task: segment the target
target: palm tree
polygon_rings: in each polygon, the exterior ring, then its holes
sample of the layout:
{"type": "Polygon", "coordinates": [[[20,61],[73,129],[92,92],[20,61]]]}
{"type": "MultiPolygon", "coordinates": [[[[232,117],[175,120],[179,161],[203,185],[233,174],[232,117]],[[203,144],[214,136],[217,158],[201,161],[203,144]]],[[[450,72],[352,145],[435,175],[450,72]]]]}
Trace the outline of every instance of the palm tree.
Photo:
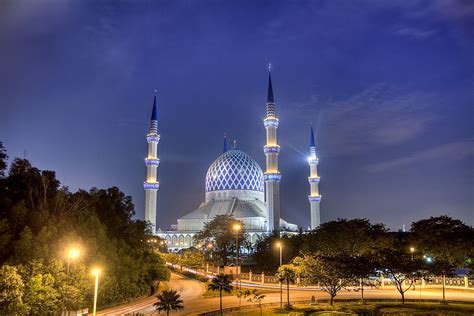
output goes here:
{"type": "Polygon", "coordinates": [[[287,308],[289,309],[291,305],[290,304],[289,292],[290,290],[289,288],[290,282],[294,282],[296,277],[296,272],[295,267],[291,264],[287,264],[279,267],[277,275],[278,279],[279,278],[280,282],[286,281],[287,287],[287,308]]]}
{"type": "Polygon", "coordinates": [[[181,310],[185,308],[182,304],[184,300],[180,299],[180,294],[175,290],[163,290],[162,292],[156,295],[156,296],[158,300],[154,305],[159,313],[161,313],[161,311],[166,311],[166,315],[168,316],[171,310],[175,311],[176,310],[181,310]]]}
{"type": "Polygon", "coordinates": [[[208,284],[208,290],[217,291],[219,291],[220,297],[220,315],[222,316],[223,315],[222,302],[222,293],[224,292],[229,293],[233,290],[233,286],[231,284],[232,281],[230,275],[220,274],[218,275],[212,279],[211,283],[208,284]]]}

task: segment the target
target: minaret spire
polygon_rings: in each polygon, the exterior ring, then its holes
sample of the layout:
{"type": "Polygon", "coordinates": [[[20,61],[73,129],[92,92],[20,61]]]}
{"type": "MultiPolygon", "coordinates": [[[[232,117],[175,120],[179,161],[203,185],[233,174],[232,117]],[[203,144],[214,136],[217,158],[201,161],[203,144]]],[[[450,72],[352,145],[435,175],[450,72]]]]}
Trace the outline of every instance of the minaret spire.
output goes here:
{"type": "Polygon", "coordinates": [[[267,99],[267,103],[274,103],[273,88],[272,89],[271,72],[271,62],[268,67],[269,78],[268,89],[267,99]]]}
{"type": "Polygon", "coordinates": [[[157,90],[155,90],[155,92],[153,106],[151,118],[151,121],[158,121],[157,109],[156,102],[157,94],[157,90]]]}
{"type": "Polygon", "coordinates": [[[319,160],[316,154],[316,148],[313,128],[312,125],[310,131],[309,154],[308,161],[310,169],[310,175],[308,179],[310,186],[310,194],[308,197],[310,203],[311,225],[311,230],[316,229],[320,224],[320,206],[321,196],[319,193],[319,186],[320,178],[318,175],[317,167],[319,160]]]}
{"type": "Polygon", "coordinates": [[[266,171],[264,175],[267,212],[267,232],[280,232],[280,202],[279,183],[281,179],[281,175],[278,169],[278,158],[280,147],[277,143],[277,136],[276,132],[279,122],[276,114],[271,77],[271,64],[269,64],[269,75],[268,90],[266,106],[266,116],[264,120],[264,124],[266,131],[266,144],[264,147],[264,151],[266,158],[266,171]]]}
{"type": "Polygon", "coordinates": [[[157,180],[157,169],[160,162],[159,158],[157,156],[157,147],[161,136],[158,133],[158,121],[156,95],[157,91],[155,89],[155,94],[153,103],[153,107],[150,122],[150,129],[147,135],[148,149],[148,154],[146,159],[145,157],[145,163],[147,170],[147,175],[145,183],[144,181],[145,197],[145,220],[152,224],[153,233],[155,233],[156,227],[156,222],[157,192],[159,188],[159,183],[157,180]]]}

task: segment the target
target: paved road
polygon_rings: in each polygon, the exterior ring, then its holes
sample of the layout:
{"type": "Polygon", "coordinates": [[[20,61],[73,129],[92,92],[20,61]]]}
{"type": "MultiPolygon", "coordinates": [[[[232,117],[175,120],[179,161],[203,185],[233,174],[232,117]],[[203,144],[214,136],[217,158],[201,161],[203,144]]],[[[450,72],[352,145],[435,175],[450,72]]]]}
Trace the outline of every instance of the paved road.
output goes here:
{"type": "MultiPolygon", "coordinates": [[[[184,302],[185,310],[191,309],[191,306],[202,297],[202,295],[206,290],[206,286],[201,282],[195,280],[187,279],[177,274],[172,273],[170,278],[169,285],[172,289],[179,291],[184,302]]],[[[156,301],[156,297],[148,297],[150,298],[143,299],[133,303],[123,305],[116,307],[97,312],[98,315],[122,315],[134,313],[143,313],[149,315],[158,314],[153,306],[156,301]]]]}
{"type": "MultiPolygon", "coordinates": [[[[172,313],[172,315],[194,315],[202,312],[219,309],[219,298],[201,298],[202,294],[206,291],[205,286],[199,281],[187,279],[177,274],[172,274],[170,282],[170,287],[179,291],[184,301],[185,310],[172,313]]],[[[159,315],[154,310],[153,303],[157,300],[153,298],[148,298],[141,301],[106,310],[99,313],[101,315],[123,315],[127,313],[137,312],[149,315],[159,315]]],[[[313,295],[317,299],[328,299],[329,297],[326,293],[318,290],[309,291],[304,289],[290,289],[290,300],[295,301],[310,300],[313,295]]],[[[400,299],[400,294],[395,290],[387,289],[385,290],[364,290],[365,298],[370,299],[400,299]]],[[[426,299],[441,300],[442,296],[441,291],[428,289],[421,292],[419,290],[413,291],[409,290],[406,294],[406,299],[426,299]]],[[[447,300],[474,301],[474,292],[450,291],[446,293],[447,300]]],[[[239,300],[234,296],[226,296],[222,299],[224,308],[228,307],[239,306],[239,300]]],[[[340,291],[336,297],[340,299],[355,298],[360,298],[360,293],[356,292],[340,291]]],[[[266,296],[263,303],[279,302],[280,298],[279,292],[273,293],[265,293],[266,296]]],[[[241,302],[242,306],[252,304],[247,302],[241,302]]],[[[283,294],[283,301],[287,300],[285,291],[283,294]]]]}

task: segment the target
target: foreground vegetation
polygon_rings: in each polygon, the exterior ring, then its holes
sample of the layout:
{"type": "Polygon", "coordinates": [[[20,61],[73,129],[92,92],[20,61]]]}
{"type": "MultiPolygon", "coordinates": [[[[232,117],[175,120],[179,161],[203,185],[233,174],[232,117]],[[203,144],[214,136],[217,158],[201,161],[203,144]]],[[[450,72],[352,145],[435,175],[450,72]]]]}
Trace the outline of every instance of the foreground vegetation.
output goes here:
{"type": "MultiPolygon", "coordinates": [[[[425,315],[437,315],[437,313],[444,315],[448,313],[451,315],[472,315],[474,312],[474,304],[456,304],[452,303],[448,304],[430,303],[407,303],[403,304],[394,302],[341,302],[334,305],[325,304],[307,305],[294,305],[291,309],[281,308],[263,308],[263,315],[290,315],[294,316],[305,315],[392,315],[413,315],[419,313],[425,315]]],[[[244,309],[241,311],[229,312],[223,314],[225,315],[231,315],[244,314],[250,316],[261,316],[260,308],[256,307],[251,309],[244,309]]]]}
{"type": "Polygon", "coordinates": [[[0,141],[0,315],[33,314],[39,315],[56,314],[65,309],[72,311],[92,306],[94,281],[91,275],[91,268],[99,267],[102,271],[99,280],[98,308],[108,306],[153,293],[161,280],[166,280],[170,277],[163,260],[153,250],[150,243],[145,242],[150,232],[148,225],[142,221],[133,219],[134,207],[130,197],[124,195],[118,188],[82,190],[72,193],[58,181],[53,171],[40,170],[32,166],[27,159],[14,159],[7,173],[6,153],[0,141]],[[69,249],[75,249],[74,257],[69,256],[69,249]]]}

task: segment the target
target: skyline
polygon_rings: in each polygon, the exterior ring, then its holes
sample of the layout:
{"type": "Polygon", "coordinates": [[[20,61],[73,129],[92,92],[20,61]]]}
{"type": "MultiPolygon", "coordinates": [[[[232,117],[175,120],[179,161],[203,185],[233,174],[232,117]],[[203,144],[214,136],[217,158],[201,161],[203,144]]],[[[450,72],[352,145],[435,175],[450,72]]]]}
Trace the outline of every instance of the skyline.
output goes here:
{"type": "Polygon", "coordinates": [[[268,63],[272,62],[272,81],[280,123],[282,216],[306,228],[309,224],[308,182],[309,126],[313,121],[321,180],[321,220],[363,217],[396,229],[424,217],[447,214],[473,225],[473,128],[472,120],[473,48],[471,43],[473,7],[461,3],[422,2],[385,4],[362,1],[357,5],[341,2],[243,2],[239,5],[219,2],[197,3],[150,2],[113,4],[45,1],[40,4],[28,1],[1,3],[0,37],[5,53],[0,60],[0,103],[5,115],[0,116],[0,134],[11,160],[27,151],[27,157],[37,168],[54,170],[61,182],[72,189],[116,186],[133,197],[138,218],[143,218],[146,144],[145,139],[153,102],[154,88],[158,90],[158,129],[161,136],[158,152],[161,162],[158,174],[158,227],[167,229],[180,216],[197,207],[204,197],[204,180],[207,168],[221,152],[224,133],[263,167],[265,134],[262,124],[265,108],[268,63]]]}

